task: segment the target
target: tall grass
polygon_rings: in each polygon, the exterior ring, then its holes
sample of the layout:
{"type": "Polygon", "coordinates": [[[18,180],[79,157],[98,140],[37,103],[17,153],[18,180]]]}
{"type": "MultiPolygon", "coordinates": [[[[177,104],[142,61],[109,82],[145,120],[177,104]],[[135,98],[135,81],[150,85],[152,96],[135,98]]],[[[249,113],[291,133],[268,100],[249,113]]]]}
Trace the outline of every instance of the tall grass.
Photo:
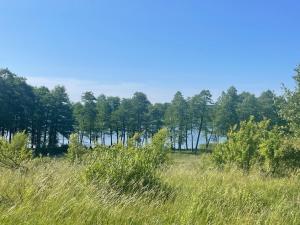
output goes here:
{"type": "Polygon", "coordinates": [[[214,168],[209,155],[196,156],[192,155],[172,154],[172,164],[169,168],[161,169],[160,178],[172,187],[172,195],[166,200],[156,196],[138,193],[123,194],[100,184],[87,183],[82,175],[85,168],[79,164],[71,164],[63,158],[59,159],[51,159],[45,158],[32,160],[27,166],[29,171],[23,173],[16,170],[0,169],[0,224],[20,225],[25,224],[35,225],[46,224],[56,225],[68,224],[72,225],[89,224],[93,225],[100,224],[198,224],[300,224],[300,175],[296,174],[289,177],[281,178],[264,177],[257,172],[252,170],[247,176],[238,170],[226,169],[221,171],[214,168]]]}

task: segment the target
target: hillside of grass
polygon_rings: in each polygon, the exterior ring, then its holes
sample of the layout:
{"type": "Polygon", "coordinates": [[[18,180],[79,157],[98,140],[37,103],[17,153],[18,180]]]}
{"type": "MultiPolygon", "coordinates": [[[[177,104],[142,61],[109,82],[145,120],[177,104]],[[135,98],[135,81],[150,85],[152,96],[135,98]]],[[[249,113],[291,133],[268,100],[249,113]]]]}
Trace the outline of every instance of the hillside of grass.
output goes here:
{"type": "Polygon", "coordinates": [[[77,164],[71,164],[64,158],[55,159],[45,158],[37,158],[28,163],[28,171],[24,174],[17,170],[0,169],[0,224],[9,224],[13,225],[32,224],[40,225],[45,224],[57,225],[67,224],[72,225],[79,224],[180,224],[300,224],[300,175],[296,174],[283,178],[265,177],[257,172],[252,171],[248,174],[232,169],[217,170],[212,166],[210,154],[198,156],[178,153],[179,154],[170,154],[170,166],[160,169],[159,177],[169,186],[171,194],[166,198],[164,193],[151,193],[151,189],[144,193],[121,194],[105,185],[90,183],[86,181],[83,174],[84,167],[77,164]]]}

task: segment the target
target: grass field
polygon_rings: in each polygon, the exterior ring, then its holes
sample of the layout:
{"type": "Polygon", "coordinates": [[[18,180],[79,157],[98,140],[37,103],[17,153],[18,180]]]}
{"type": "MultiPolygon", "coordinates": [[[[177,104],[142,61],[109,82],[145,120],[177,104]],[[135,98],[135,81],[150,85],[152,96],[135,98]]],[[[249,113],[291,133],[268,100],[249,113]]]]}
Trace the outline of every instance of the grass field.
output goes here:
{"type": "Polygon", "coordinates": [[[101,185],[96,186],[85,182],[82,172],[83,168],[77,165],[72,165],[64,159],[36,159],[30,163],[28,171],[25,176],[16,171],[0,169],[0,224],[20,225],[24,224],[37,225],[41,224],[58,225],[67,224],[71,225],[84,224],[157,224],[161,225],[174,224],[279,224],[300,224],[300,175],[296,175],[286,178],[275,178],[265,177],[253,171],[246,175],[239,171],[230,169],[221,171],[214,168],[208,155],[198,156],[178,153],[171,155],[171,165],[162,171],[160,176],[171,188],[171,196],[167,199],[163,198],[163,193],[155,195],[150,193],[130,195],[122,195],[101,185]]]}

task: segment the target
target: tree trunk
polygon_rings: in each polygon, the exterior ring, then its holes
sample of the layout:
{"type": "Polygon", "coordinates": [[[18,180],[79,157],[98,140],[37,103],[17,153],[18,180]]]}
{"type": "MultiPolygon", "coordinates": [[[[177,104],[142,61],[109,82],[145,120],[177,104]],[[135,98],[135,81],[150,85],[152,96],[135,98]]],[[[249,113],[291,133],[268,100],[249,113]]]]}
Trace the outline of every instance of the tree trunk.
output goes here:
{"type": "Polygon", "coordinates": [[[126,133],[126,129],[124,121],[123,122],[122,133],[123,141],[123,145],[125,145],[126,133]]]}
{"type": "Polygon", "coordinates": [[[191,133],[190,131],[191,137],[191,150],[193,153],[194,149],[194,141],[193,130],[191,126],[191,133]]]}
{"type": "Polygon", "coordinates": [[[106,145],[105,134],[105,132],[103,132],[102,141],[103,145],[106,145]]]}
{"type": "Polygon", "coordinates": [[[186,150],[189,150],[188,145],[188,130],[186,126],[185,140],[186,148],[186,150]]]}
{"type": "Polygon", "coordinates": [[[101,131],[98,137],[98,142],[96,143],[100,143],[98,144],[103,145],[103,136],[102,138],[103,135],[101,131]]]}
{"type": "MultiPolygon", "coordinates": [[[[174,150],[173,139],[171,134],[170,137],[171,149],[174,150]]],[[[171,132],[170,131],[170,133],[171,133],[171,132]]]]}
{"type": "Polygon", "coordinates": [[[35,139],[35,134],[33,133],[35,133],[33,128],[32,127],[31,138],[31,148],[32,150],[34,145],[35,139]]]}
{"type": "Polygon", "coordinates": [[[36,148],[40,148],[41,146],[41,130],[39,129],[37,130],[36,141],[36,148]]]}
{"type": "Polygon", "coordinates": [[[201,119],[198,131],[197,139],[195,148],[196,152],[198,149],[200,137],[202,129],[203,123],[203,118],[201,118],[201,119]]]}
{"type": "Polygon", "coordinates": [[[12,135],[12,130],[10,128],[9,133],[9,143],[11,143],[12,135]]]}
{"type": "Polygon", "coordinates": [[[149,133],[145,132],[145,137],[144,135],[145,139],[145,143],[147,146],[148,142],[148,134],[149,133]]]}
{"type": "Polygon", "coordinates": [[[92,130],[90,128],[89,135],[89,139],[90,149],[92,146],[92,130]]]}
{"type": "Polygon", "coordinates": [[[83,132],[80,132],[80,142],[82,146],[83,143],[83,132]]]}
{"type": "Polygon", "coordinates": [[[113,132],[111,128],[110,129],[110,144],[112,147],[113,143],[113,132]]]}
{"type": "Polygon", "coordinates": [[[119,142],[119,130],[117,128],[116,132],[117,138],[117,145],[119,142]]]}
{"type": "Polygon", "coordinates": [[[181,146],[182,148],[181,144],[182,146],[182,130],[180,129],[178,141],[178,146],[180,152],[181,150],[181,146]]]}
{"type": "Polygon", "coordinates": [[[211,130],[209,138],[206,138],[206,153],[208,150],[208,148],[211,141],[211,139],[213,135],[214,130],[212,127],[212,130],[211,130]]]}
{"type": "Polygon", "coordinates": [[[172,140],[173,150],[176,150],[176,138],[175,129],[173,129],[173,133],[172,131],[173,135],[172,136],[173,142],[172,140]]]}
{"type": "Polygon", "coordinates": [[[43,142],[43,147],[46,147],[46,143],[47,139],[46,141],[47,137],[47,131],[46,127],[44,131],[43,142]]]}

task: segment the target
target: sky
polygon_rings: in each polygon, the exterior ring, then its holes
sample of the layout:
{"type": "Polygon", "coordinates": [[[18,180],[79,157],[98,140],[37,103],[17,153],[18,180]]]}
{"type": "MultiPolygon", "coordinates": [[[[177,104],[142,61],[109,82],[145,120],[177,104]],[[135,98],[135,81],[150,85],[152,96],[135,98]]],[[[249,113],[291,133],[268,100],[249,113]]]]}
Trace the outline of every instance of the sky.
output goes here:
{"type": "Polygon", "coordinates": [[[176,91],[181,91],[187,97],[198,93],[204,89],[210,89],[215,98],[232,85],[240,91],[250,91],[257,95],[268,88],[280,94],[282,83],[289,87],[293,87],[294,68],[300,63],[300,0],[294,0],[163,0],[4,0],[0,0],[0,67],[9,69],[16,74],[26,77],[28,82],[35,86],[44,85],[51,88],[59,84],[65,85],[72,101],[78,101],[83,91],[93,91],[95,95],[103,94],[124,97],[129,97],[136,91],[144,91],[152,102],[163,102],[171,100],[176,91]]]}

